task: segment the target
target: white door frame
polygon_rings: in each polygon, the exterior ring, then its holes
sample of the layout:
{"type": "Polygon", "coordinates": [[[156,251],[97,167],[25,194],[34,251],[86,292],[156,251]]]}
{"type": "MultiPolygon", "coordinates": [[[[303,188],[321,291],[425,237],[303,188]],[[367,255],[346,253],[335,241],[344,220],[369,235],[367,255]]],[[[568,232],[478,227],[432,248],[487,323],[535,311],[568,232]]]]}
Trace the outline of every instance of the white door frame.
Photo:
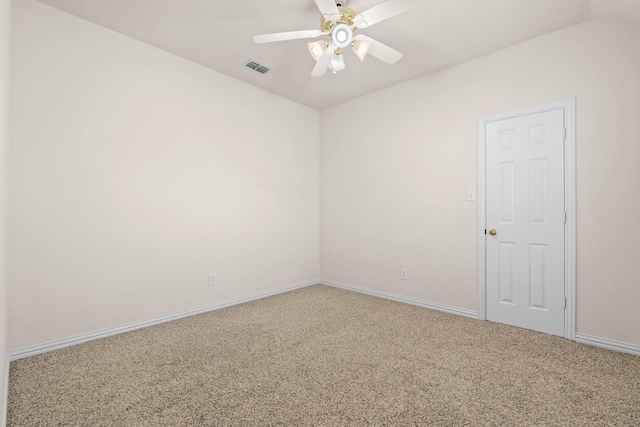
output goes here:
{"type": "Polygon", "coordinates": [[[484,117],[478,119],[478,210],[478,233],[477,237],[478,251],[477,275],[478,279],[478,318],[486,321],[486,172],[486,127],[488,123],[521,116],[560,109],[564,110],[566,133],[564,154],[565,192],[565,210],[567,217],[565,227],[565,294],[567,301],[565,313],[565,338],[575,340],[576,329],[575,324],[576,281],[576,201],[575,137],[576,133],[575,124],[576,98],[572,98],[564,100],[484,117]]]}

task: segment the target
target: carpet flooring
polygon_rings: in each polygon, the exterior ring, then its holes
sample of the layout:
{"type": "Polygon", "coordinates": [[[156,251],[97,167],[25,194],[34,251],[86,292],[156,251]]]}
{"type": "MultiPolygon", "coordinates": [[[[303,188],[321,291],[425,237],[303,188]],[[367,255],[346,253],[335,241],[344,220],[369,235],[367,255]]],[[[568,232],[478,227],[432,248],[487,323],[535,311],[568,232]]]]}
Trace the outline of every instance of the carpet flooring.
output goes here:
{"type": "Polygon", "coordinates": [[[59,426],[525,426],[640,426],[640,357],[602,349],[519,328],[457,316],[321,285],[316,285],[275,296],[15,361],[10,366],[8,427],[59,426]]]}

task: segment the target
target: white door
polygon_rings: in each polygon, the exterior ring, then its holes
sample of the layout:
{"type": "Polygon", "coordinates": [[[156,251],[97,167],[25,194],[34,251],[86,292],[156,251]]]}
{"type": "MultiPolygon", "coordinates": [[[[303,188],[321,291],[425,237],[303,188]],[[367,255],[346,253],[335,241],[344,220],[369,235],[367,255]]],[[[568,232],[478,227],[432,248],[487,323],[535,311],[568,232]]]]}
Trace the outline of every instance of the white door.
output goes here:
{"type": "Polygon", "coordinates": [[[565,136],[564,109],[558,109],[487,123],[486,128],[486,299],[487,319],[556,335],[564,336],[565,285],[564,238],[566,216],[564,205],[564,140],[565,136]]]}

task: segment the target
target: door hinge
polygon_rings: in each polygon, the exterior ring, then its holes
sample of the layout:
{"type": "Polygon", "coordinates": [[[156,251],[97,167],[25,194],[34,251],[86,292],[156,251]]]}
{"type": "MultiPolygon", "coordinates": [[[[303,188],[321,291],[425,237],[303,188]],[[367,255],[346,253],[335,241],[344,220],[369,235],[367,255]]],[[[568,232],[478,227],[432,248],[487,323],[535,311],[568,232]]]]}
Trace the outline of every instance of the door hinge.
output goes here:
{"type": "Polygon", "coordinates": [[[566,225],[567,221],[567,214],[565,211],[564,216],[564,222],[566,225]]]}
{"type": "Polygon", "coordinates": [[[564,297],[564,307],[566,310],[567,306],[567,299],[568,298],[564,297]]]}
{"type": "Polygon", "coordinates": [[[563,139],[566,139],[567,135],[567,129],[565,126],[563,129],[563,139]]]}

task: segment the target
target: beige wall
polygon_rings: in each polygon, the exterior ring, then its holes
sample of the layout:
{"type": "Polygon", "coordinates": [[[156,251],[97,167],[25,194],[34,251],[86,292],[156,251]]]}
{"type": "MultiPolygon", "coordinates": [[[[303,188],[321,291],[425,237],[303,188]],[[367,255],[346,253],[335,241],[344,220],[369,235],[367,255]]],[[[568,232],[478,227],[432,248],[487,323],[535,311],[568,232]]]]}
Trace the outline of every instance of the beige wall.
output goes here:
{"type": "Polygon", "coordinates": [[[10,323],[9,346],[11,350],[262,292],[319,277],[318,112],[33,1],[14,2],[12,136],[10,154],[10,323]],[[208,287],[208,273],[217,273],[218,286],[208,287]]]}
{"type": "Polygon", "coordinates": [[[3,415],[5,403],[5,384],[8,352],[6,339],[7,331],[7,297],[6,234],[6,216],[7,208],[5,199],[7,176],[6,150],[8,138],[9,108],[9,64],[10,12],[11,4],[10,0],[0,0],[0,425],[3,425],[4,419],[3,415]]]}
{"type": "Polygon", "coordinates": [[[576,96],[577,100],[577,332],[640,345],[640,244],[640,119],[640,26],[602,21],[589,21],[323,111],[321,115],[321,274],[323,278],[472,310],[477,310],[476,202],[466,202],[466,188],[477,188],[477,118],[576,96]],[[400,281],[400,268],[408,268],[409,280],[400,281]]]}
{"type": "Polygon", "coordinates": [[[14,9],[10,205],[10,314],[10,350],[103,329],[271,289],[319,277],[471,310],[476,310],[476,203],[465,201],[466,188],[476,188],[477,117],[571,97],[577,97],[578,265],[577,332],[640,345],[638,302],[640,298],[640,228],[638,224],[640,168],[640,28],[630,25],[593,20],[318,113],[309,109],[33,1],[21,0],[14,9]],[[213,288],[206,285],[208,272],[216,272],[219,284],[213,288]],[[409,268],[409,281],[398,279],[401,267],[409,268]]]}

